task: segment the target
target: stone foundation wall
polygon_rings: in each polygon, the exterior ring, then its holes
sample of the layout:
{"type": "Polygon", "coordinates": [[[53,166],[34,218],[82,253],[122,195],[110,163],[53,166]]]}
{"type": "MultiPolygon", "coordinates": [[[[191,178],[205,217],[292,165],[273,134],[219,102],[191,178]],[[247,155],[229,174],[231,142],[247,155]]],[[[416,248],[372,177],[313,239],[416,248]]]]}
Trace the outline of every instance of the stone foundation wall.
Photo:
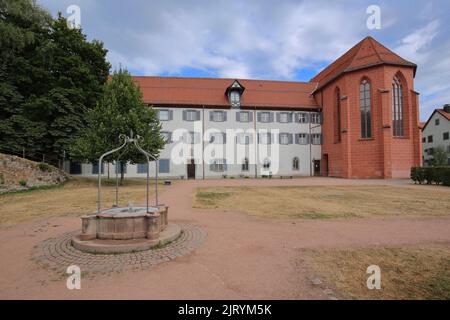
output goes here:
{"type": "Polygon", "coordinates": [[[64,172],[51,165],[38,163],[15,156],[8,155],[0,153],[0,193],[19,190],[25,190],[34,187],[54,185],[60,184],[68,180],[68,175],[64,172]]]}

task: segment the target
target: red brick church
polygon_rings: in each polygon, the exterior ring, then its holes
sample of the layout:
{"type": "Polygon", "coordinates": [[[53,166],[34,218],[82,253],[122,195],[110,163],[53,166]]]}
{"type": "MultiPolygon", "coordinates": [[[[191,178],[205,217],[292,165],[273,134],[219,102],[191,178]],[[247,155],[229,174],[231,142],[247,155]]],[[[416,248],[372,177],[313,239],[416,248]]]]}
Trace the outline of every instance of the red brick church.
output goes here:
{"type": "Polygon", "coordinates": [[[350,178],[386,178],[409,177],[410,167],[421,165],[421,131],[419,127],[419,105],[418,94],[414,89],[414,79],[417,67],[414,63],[407,61],[368,36],[312,79],[317,85],[312,94],[323,113],[323,134],[322,157],[323,173],[332,176],[350,178]]]}

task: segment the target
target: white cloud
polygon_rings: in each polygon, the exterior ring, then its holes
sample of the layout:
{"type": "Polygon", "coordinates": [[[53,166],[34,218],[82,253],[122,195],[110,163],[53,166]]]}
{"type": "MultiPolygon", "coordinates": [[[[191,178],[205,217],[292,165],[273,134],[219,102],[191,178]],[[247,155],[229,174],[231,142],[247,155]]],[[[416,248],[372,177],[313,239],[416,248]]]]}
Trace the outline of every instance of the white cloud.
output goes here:
{"type": "Polygon", "coordinates": [[[415,30],[402,38],[401,43],[394,51],[403,57],[418,64],[418,69],[415,81],[415,89],[421,93],[420,100],[420,110],[421,120],[425,121],[435,108],[439,108],[444,104],[450,102],[450,56],[447,55],[450,50],[450,45],[449,41],[441,42],[436,39],[444,33],[439,19],[434,19],[428,22],[422,27],[415,30]]]}
{"type": "Polygon", "coordinates": [[[450,101],[450,60],[447,56],[450,51],[450,25],[445,23],[450,7],[450,1],[422,1],[416,0],[380,1],[382,30],[370,30],[366,29],[366,8],[374,2],[370,0],[327,1],[323,0],[286,0],[275,2],[271,0],[194,0],[160,1],[135,0],[127,2],[120,0],[109,0],[107,5],[90,0],[37,0],[56,14],[57,10],[64,13],[68,5],[75,4],[81,7],[83,31],[87,33],[89,39],[100,39],[110,51],[108,57],[116,69],[121,64],[136,73],[148,75],[190,75],[193,69],[197,74],[202,72],[208,76],[296,80],[300,72],[304,78],[315,72],[317,67],[327,65],[369,34],[405,58],[419,65],[414,88],[420,92],[421,118],[425,119],[432,109],[450,101]]]}
{"type": "Polygon", "coordinates": [[[402,43],[395,51],[400,55],[417,63],[423,62],[427,58],[428,52],[424,50],[430,46],[433,40],[437,35],[439,31],[440,21],[438,20],[433,20],[424,27],[420,29],[416,30],[402,39],[402,43]]]}
{"type": "Polygon", "coordinates": [[[300,2],[285,2],[274,6],[272,2],[224,2],[183,2],[174,7],[159,7],[157,11],[149,12],[148,20],[157,13],[158,28],[128,29],[120,30],[134,47],[122,46],[115,46],[108,57],[114,65],[121,63],[131,69],[140,69],[144,74],[153,75],[162,73],[177,74],[187,68],[212,71],[219,76],[253,78],[257,77],[283,79],[293,79],[298,68],[308,67],[322,61],[334,59],[360,40],[359,34],[366,24],[361,23],[358,28],[358,21],[351,16],[356,14],[350,10],[342,11],[339,6],[308,1],[300,2]]]}

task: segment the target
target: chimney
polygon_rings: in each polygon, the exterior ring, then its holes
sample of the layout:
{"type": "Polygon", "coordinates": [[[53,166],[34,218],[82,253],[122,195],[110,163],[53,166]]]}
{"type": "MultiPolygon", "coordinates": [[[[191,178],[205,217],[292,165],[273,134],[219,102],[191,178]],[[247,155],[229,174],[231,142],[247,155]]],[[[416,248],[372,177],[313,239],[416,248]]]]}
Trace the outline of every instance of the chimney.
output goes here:
{"type": "Polygon", "coordinates": [[[448,113],[450,113],[450,104],[446,104],[443,106],[443,110],[448,113]]]}

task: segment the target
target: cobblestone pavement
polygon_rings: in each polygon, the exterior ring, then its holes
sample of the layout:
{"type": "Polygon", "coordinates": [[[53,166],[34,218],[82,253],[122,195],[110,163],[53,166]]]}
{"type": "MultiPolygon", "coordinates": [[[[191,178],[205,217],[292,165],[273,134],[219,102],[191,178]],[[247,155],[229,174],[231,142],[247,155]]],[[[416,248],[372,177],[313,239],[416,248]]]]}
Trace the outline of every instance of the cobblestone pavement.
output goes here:
{"type": "Polygon", "coordinates": [[[117,254],[93,254],[80,251],[74,248],[71,244],[71,239],[77,232],[64,233],[60,236],[48,239],[35,246],[33,253],[33,259],[40,265],[61,274],[65,273],[68,266],[73,265],[79,266],[83,274],[90,275],[99,273],[103,274],[148,268],[160,263],[168,261],[187,254],[202,244],[207,234],[204,230],[196,226],[187,224],[181,224],[182,232],[177,239],[162,247],[133,253],[117,254]]]}

